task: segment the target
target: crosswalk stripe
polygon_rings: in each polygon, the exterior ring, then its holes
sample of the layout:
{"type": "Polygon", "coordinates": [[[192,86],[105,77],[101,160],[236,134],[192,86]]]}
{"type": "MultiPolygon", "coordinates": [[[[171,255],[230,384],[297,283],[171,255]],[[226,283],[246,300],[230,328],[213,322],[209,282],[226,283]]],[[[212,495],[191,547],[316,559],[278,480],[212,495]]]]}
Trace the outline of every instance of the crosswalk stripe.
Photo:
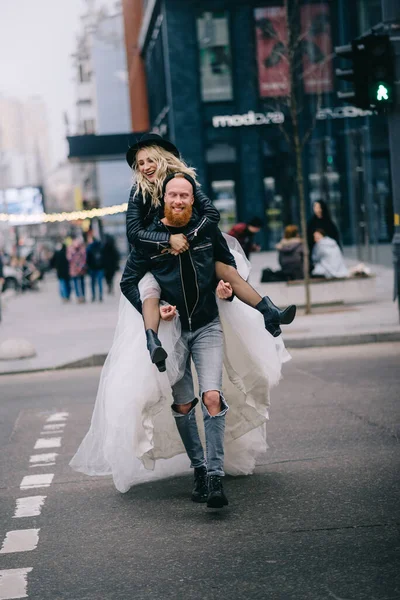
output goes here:
{"type": "Polygon", "coordinates": [[[27,489],[39,487],[49,487],[54,477],[54,474],[38,474],[36,475],[30,475],[24,476],[22,480],[20,485],[20,489],[27,489]]]}
{"type": "Polygon", "coordinates": [[[34,451],[35,450],[41,449],[56,448],[61,446],[61,437],[56,437],[52,438],[39,438],[36,442],[34,447],[34,451]]]}
{"type": "Polygon", "coordinates": [[[27,575],[32,571],[32,567],[27,568],[18,568],[14,569],[0,570],[0,600],[10,600],[22,598],[27,598],[27,575]]]}
{"type": "Polygon", "coordinates": [[[0,551],[0,554],[4,554],[31,551],[37,548],[39,540],[39,533],[40,529],[33,529],[15,530],[7,532],[0,551]]]}
{"type": "Polygon", "coordinates": [[[16,506],[13,518],[19,518],[35,516],[40,516],[41,512],[46,496],[35,496],[20,498],[16,499],[16,506]]]}

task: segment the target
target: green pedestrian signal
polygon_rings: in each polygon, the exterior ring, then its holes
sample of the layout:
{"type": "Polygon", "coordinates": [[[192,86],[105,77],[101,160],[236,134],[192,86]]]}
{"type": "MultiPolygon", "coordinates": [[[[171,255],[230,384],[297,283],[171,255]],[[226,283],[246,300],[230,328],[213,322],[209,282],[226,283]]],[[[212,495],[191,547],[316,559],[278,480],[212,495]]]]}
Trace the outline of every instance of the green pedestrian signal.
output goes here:
{"type": "Polygon", "coordinates": [[[388,101],[389,99],[389,90],[385,85],[381,84],[380,84],[378,88],[376,97],[377,101],[381,102],[382,101],[388,101]]]}

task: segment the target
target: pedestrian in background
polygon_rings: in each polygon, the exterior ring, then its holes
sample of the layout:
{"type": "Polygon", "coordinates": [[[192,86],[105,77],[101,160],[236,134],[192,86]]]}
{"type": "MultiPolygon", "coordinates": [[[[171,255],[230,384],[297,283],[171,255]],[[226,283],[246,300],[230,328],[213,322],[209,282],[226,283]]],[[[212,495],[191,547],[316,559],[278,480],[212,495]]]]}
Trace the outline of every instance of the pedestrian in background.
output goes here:
{"type": "Polygon", "coordinates": [[[107,234],[103,248],[104,274],[108,289],[108,293],[111,294],[114,292],[113,284],[115,275],[119,268],[120,253],[119,252],[116,245],[115,240],[111,235],[107,234]]]}
{"type": "Polygon", "coordinates": [[[85,303],[85,276],[87,268],[86,261],[86,249],[82,238],[77,236],[77,234],[72,234],[72,240],[67,249],[67,257],[69,264],[69,271],[78,303],[85,303]]]}
{"type": "Polygon", "coordinates": [[[96,298],[96,291],[98,287],[99,301],[103,302],[103,289],[104,267],[104,252],[102,243],[98,239],[94,237],[93,232],[89,230],[88,235],[88,245],[86,249],[86,261],[91,282],[92,302],[95,302],[96,298]]]}
{"type": "MultiPolygon", "coordinates": [[[[315,242],[314,237],[315,230],[323,230],[328,237],[336,241],[339,247],[342,248],[338,229],[331,217],[329,209],[325,201],[321,200],[313,203],[313,215],[308,222],[307,227],[307,241],[311,258],[315,242]]],[[[314,265],[310,264],[310,272],[312,269],[314,265]]]]}
{"type": "Polygon", "coordinates": [[[55,269],[59,283],[59,291],[61,299],[65,302],[69,302],[71,291],[71,282],[69,270],[69,263],[67,257],[67,248],[65,243],[60,242],[57,246],[50,263],[50,268],[55,269]]]}
{"type": "Polygon", "coordinates": [[[247,223],[238,223],[232,227],[228,234],[237,239],[244,251],[247,258],[249,259],[251,252],[257,252],[261,250],[260,246],[256,245],[253,240],[256,233],[257,233],[262,229],[263,225],[263,221],[258,217],[254,217],[247,223]]]}

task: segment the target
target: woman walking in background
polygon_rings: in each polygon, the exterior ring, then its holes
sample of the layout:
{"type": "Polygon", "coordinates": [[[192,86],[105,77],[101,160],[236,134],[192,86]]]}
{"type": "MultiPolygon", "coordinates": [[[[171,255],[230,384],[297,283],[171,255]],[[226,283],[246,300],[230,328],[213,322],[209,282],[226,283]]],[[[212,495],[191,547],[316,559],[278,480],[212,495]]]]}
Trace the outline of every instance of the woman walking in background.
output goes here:
{"type": "MultiPolygon", "coordinates": [[[[328,237],[336,241],[336,242],[340,248],[342,247],[340,239],[340,235],[337,227],[331,217],[329,209],[325,201],[320,200],[313,203],[313,215],[308,222],[307,227],[307,241],[310,253],[310,257],[312,257],[312,252],[315,244],[314,235],[315,231],[322,229],[328,237]]],[[[310,265],[310,272],[312,269],[312,265],[310,265]]]]}
{"type": "Polygon", "coordinates": [[[76,296],[78,303],[85,303],[85,282],[84,278],[87,269],[86,264],[86,249],[82,238],[78,237],[76,234],[72,234],[72,243],[67,247],[67,257],[69,264],[69,272],[73,283],[76,296]]]}
{"type": "Polygon", "coordinates": [[[113,294],[114,290],[114,278],[116,273],[119,269],[120,254],[118,250],[116,245],[115,240],[111,235],[107,234],[103,248],[103,256],[104,272],[105,278],[107,285],[109,294],[113,294]]]}

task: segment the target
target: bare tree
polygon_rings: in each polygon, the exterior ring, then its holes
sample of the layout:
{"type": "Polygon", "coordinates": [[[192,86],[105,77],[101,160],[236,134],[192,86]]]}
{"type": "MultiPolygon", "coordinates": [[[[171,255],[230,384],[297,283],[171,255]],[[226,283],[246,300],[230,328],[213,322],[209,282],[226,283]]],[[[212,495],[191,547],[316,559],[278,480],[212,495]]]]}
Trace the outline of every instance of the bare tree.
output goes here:
{"type": "MultiPolygon", "coordinates": [[[[304,82],[309,74],[305,69],[304,60],[304,52],[310,49],[311,24],[302,29],[300,22],[300,0],[284,0],[284,4],[288,32],[287,39],[282,39],[273,28],[268,31],[268,37],[275,37],[277,51],[281,60],[287,62],[289,76],[287,84],[288,93],[274,105],[275,110],[281,106],[289,116],[290,127],[285,121],[279,126],[294,156],[295,178],[299,206],[301,235],[303,239],[304,255],[303,261],[305,296],[305,314],[311,313],[310,271],[310,259],[307,241],[307,217],[305,189],[302,161],[302,157],[304,149],[315,128],[322,99],[322,81],[320,81],[320,89],[315,89],[311,111],[312,115],[306,131],[302,132],[300,127],[299,118],[303,111],[304,94],[303,90],[304,82]]],[[[332,60],[333,54],[318,56],[318,64],[322,74],[325,65],[332,60]]],[[[310,102],[307,113],[310,114],[310,102]]],[[[313,71],[316,67],[310,67],[313,71]]]]}

